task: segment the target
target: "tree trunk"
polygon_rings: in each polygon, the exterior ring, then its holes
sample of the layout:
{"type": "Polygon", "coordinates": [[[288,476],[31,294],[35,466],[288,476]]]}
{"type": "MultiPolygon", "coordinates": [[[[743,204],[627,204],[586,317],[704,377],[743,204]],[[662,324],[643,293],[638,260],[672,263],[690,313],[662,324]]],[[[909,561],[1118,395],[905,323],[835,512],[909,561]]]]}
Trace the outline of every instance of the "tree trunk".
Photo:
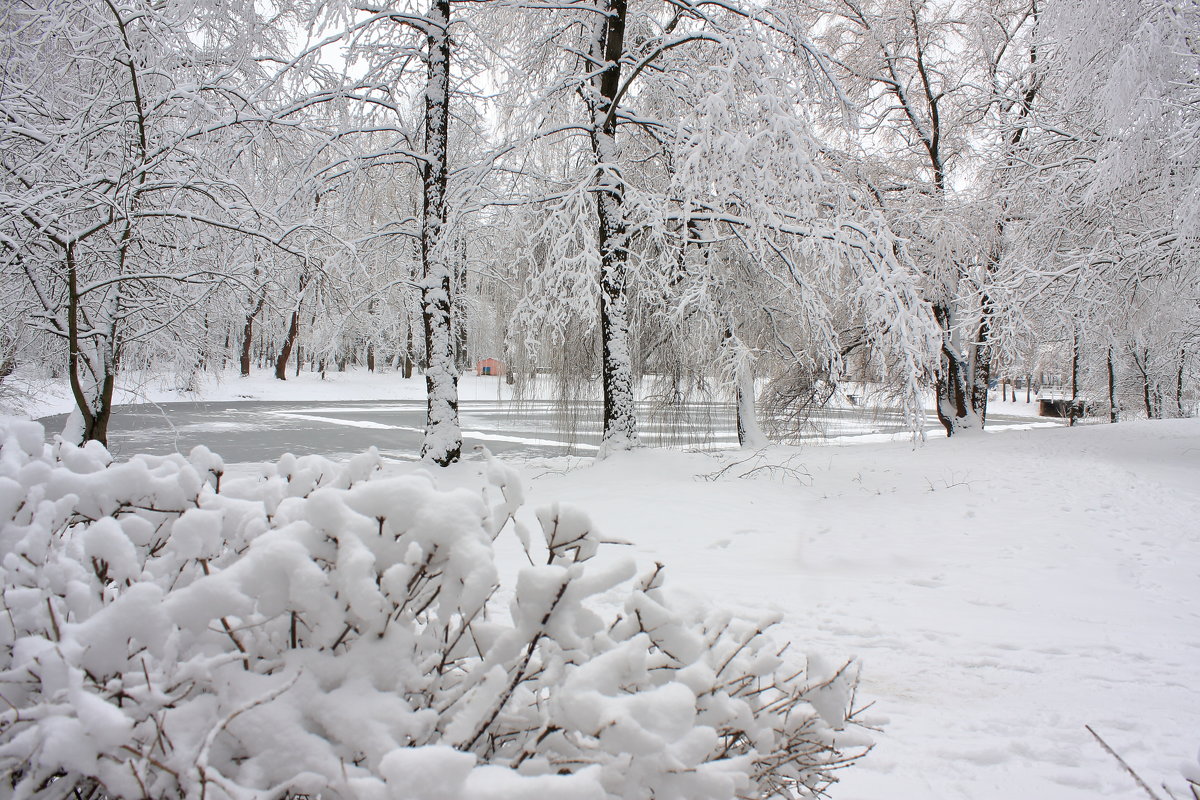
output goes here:
{"type": "Polygon", "coordinates": [[[1185,415],[1183,401],[1183,382],[1186,353],[1185,349],[1181,347],[1179,354],[1179,358],[1176,377],[1176,396],[1177,416],[1182,419],[1185,415]]]}
{"type": "Polygon", "coordinates": [[[942,332],[942,342],[940,366],[935,385],[937,414],[949,437],[964,431],[981,427],[971,404],[972,388],[970,384],[969,367],[954,347],[952,311],[946,303],[936,303],[931,307],[942,332]]]}
{"type": "MultiPolygon", "coordinates": [[[[985,291],[981,303],[981,317],[976,339],[972,347],[974,356],[972,368],[971,393],[971,410],[978,417],[979,427],[986,425],[988,394],[992,371],[993,348],[991,344],[992,320],[994,305],[985,291]]],[[[987,274],[994,274],[995,266],[990,266],[987,274]]]]}
{"type": "Polygon", "coordinates": [[[463,373],[471,368],[468,337],[467,310],[463,307],[461,298],[466,298],[468,289],[468,272],[466,268],[466,249],[465,242],[460,242],[457,251],[458,262],[455,277],[452,299],[453,324],[454,328],[454,346],[456,373],[463,373]]]}
{"type": "Polygon", "coordinates": [[[1113,347],[1110,344],[1107,354],[1107,373],[1110,414],[1110,423],[1117,423],[1119,420],[1119,407],[1115,389],[1115,371],[1113,347]]]}
{"type": "Polygon", "coordinates": [[[1136,349],[1134,352],[1134,363],[1138,368],[1142,377],[1144,401],[1147,419],[1156,419],[1155,408],[1150,374],[1149,349],[1143,347],[1140,362],[1136,349]]]}
{"type": "Polygon", "coordinates": [[[505,384],[511,386],[515,384],[515,372],[513,360],[511,352],[509,348],[507,331],[503,338],[504,343],[502,352],[503,356],[505,384]]]}
{"type": "Polygon", "coordinates": [[[287,364],[298,336],[299,316],[299,307],[291,313],[289,328],[283,346],[275,363],[275,378],[284,382],[287,377],[287,364]]]}
{"type": "Polygon", "coordinates": [[[1073,426],[1081,414],[1081,410],[1077,407],[1078,399],[1079,364],[1080,360],[1079,343],[1079,333],[1078,328],[1073,329],[1072,348],[1072,362],[1071,369],[1072,393],[1071,402],[1068,411],[1069,426],[1073,426]]]}
{"type": "Polygon", "coordinates": [[[401,362],[402,377],[408,379],[412,377],[414,364],[413,357],[413,340],[411,323],[406,326],[406,338],[405,347],[401,362]]]}
{"type": "Polygon", "coordinates": [[[241,347],[240,366],[240,373],[242,377],[248,377],[251,373],[251,353],[253,338],[253,324],[256,317],[261,311],[265,304],[266,290],[265,285],[260,293],[256,304],[251,312],[247,315],[243,331],[241,347]]]}
{"type": "Polygon", "coordinates": [[[735,392],[736,423],[739,446],[754,449],[761,449],[769,444],[758,423],[756,412],[756,394],[753,373],[750,364],[749,354],[735,335],[731,316],[727,316],[722,345],[731,361],[735,392]]]}
{"type": "Polygon", "coordinates": [[[627,7],[626,0],[608,0],[607,15],[597,19],[592,48],[593,63],[604,66],[594,80],[596,99],[589,107],[593,117],[589,131],[596,164],[596,198],[600,268],[599,280],[602,351],[603,427],[600,457],[638,445],[633,388],[633,377],[628,316],[628,236],[623,204],[625,185],[617,164],[615,103],[620,84],[627,7]]]}
{"type": "Polygon", "coordinates": [[[453,270],[449,266],[449,243],[446,239],[447,208],[446,204],[451,43],[449,34],[450,0],[434,0],[429,15],[427,78],[424,125],[426,158],[422,165],[423,210],[421,234],[421,251],[423,275],[421,294],[426,359],[427,419],[421,457],[443,466],[457,461],[461,453],[461,434],[458,415],[457,373],[455,367],[451,283],[453,270]]]}
{"type": "Polygon", "coordinates": [[[119,358],[115,344],[117,322],[113,322],[107,336],[92,337],[89,341],[90,354],[83,353],[79,327],[80,319],[84,313],[80,307],[77,267],[73,243],[63,248],[68,280],[67,332],[68,344],[68,378],[76,407],[70,416],[63,434],[64,439],[81,444],[94,439],[107,447],[107,429],[112,413],[112,403],[119,358]]]}
{"type": "Polygon", "coordinates": [[[736,390],[737,430],[739,446],[747,448],[760,449],[768,445],[768,441],[759,426],[756,413],[756,395],[753,374],[747,369],[741,369],[738,374],[736,390]]]}

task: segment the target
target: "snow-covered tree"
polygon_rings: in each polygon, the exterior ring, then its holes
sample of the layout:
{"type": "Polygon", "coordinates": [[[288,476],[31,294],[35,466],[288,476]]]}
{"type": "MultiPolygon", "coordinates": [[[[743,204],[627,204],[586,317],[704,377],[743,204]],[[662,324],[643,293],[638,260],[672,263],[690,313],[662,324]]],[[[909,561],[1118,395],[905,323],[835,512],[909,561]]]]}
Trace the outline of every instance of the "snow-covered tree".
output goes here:
{"type": "Polygon", "coordinates": [[[1200,316],[1197,201],[1200,197],[1200,82],[1200,51],[1195,34],[1200,12],[1190,4],[1132,0],[1091,8],[1066,3],[1045,4],[1039,24],[1039,51],[1043,83],[1011,170],[1013,257],[1032,276],[1033,299],[1081,319],[1087,339],[1107,338],[1121,364],[1124,351],[1131,369],[1139,375],[1141,402],[1148,416],[1179,412],[1195,357],[1194,331],[1200,316]],[[1162,404],[1155,400],[1157,386],[1180,399],[1162,404]]]}
{"type": "Polygon", "coordinates": [[[599,336],[604,404],[602,453],[635,445],[634,366],[640,361],[635,312],[661,330],[687,317],[701,338],[691,345],[706,358],[723,349],[726,381],[749,387],[755,345],[740,330],[757,312],[745,302],[764,284],[786,297],[786,313],[824,360],[836,360],[840,347],[828,321],[835,298],[845,292],[868,319],[869,337],[901,356],[902,381],[913,390],[928,362],[929,312],[915,292],[911,266],[880,215],[853,198],[815,138],[803,109],[817,98],[833,99],[824,57],[807,42],[803,17],[786,8],[639,3],[530,10],[541,25],[523,24],[525,31],[553,31],[526,43],[525,82],[516,92],[511,124],[537,143],[520,151],[520,174],[537,210],[519,251],[529,287],[515,314],[534,338],[560,337],[590,316],[599,336]],[[530,82],[542,88],[535,103],[527,101],[530,82]],[[750,285],[743,282],[737,264],[749,269],[750,285]]]}
{"type": "Polygon", "coordinates": [[[1022,135],[1012,121],[1026,115],[1037,85],[1031,66],[1031,30],[1037,18],[1037,2],[986,2],[965,4],[935,0],[837,0],[813,5],[821,19],[819,43],[825,46],[862,118],[861,131],[846,144],[867,162],[859,173],[924,276],[923,291],[941,330],[940,363],[936,371],[936,409],[948,435],[983,427],[988,387],[1001,316],[1020,310],[1004,303],[1004,201],[996,201],[985,184],[990,160],[1004,162],[1022,135]]]}
{"type": "Polygon", "coordinates": [[[301,258],[304,242],[259,207],[237,182],[235,165],[263,127],[264,115],[256,104],[258,65],[253,61],[254,48],[273,44],[251,7],[233,9],[189,2],[152,4],[134,0],[84,4],[48,0],[7,6],[0,12],[0,46],[6,67],[0,91],[3,199],[0,209],[0,242],[5,276],[25,281],[38,306],[34,319],[43,333],[63,339],[76,409],[68,437],[105,441],[116,377],[132,346],[155,347],[171,338],[180,321],[231,284],[231,265],[215,261],[217,238],[257,239],[301,258]]]}
{"type": "MultiPolygon", "coordinates": [[[[349,239],[357,244],[360,264],[370,269],[368,296],[407,283],[418,289],[421,325],[421,364],[427,387],[427,426],[421,456],[443,466],[458,460],[461,451],[457,383],[467,325],[463,308],[468,231],[484,169],[479,168],[479,110],[469,107],[467,86],[478,69],[483,48],[476,30],[481,10],[468,8],[461,14],[450,0],[434,0],[425,7],[402,1],[370,3],[315,3],[313,14],[324,20],[322,31],[335,31],[305,48],[305,58],[341,58],[347,67],[340,73],[312,83],[300,105],[348,104],[348,115],[333,124],[329,140],[316,159],[324,164],[317,172],[324,180],[341,182],[358,201],[349,239]],[[392,191],[379,191],[380,184],[391,186],[392,191]]],[[[406,336],[404,359],[410,363],[416,349],[406,336]]],[[[404,328],[412,327],[406,310],[399,313],[404,328]]],[[[360,312],[365,302],[354,302],[353,307],[360,312]]]]}

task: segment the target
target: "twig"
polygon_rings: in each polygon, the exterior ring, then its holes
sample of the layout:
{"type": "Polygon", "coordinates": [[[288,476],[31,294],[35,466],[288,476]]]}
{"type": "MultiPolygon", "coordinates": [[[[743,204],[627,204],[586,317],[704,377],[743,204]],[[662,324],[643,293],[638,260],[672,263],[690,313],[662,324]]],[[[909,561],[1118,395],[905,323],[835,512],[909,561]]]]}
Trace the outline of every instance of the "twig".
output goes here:
{"type": "MultiPolygon", "coordinates": [[[[238,651],[243,655],[242,662],[243,660],[244,670],[250,671],[251,667],[248,652],[236,635],[232,627],[229,623],[227,617],[223,616],[219,620],[225,633],[235,646],[238,651]]],[[[198,560],[206,576],[210,575],[207,559],[202,558],[198,560]]]]}
{"type": "Polygon", "coordinates": [[[297,671],[290,680],[260,697],[250,700],[228,714],[209,730],[195,760],[195,766],[200,779],[200,796],[202,800],[206,794],[207,784],[213,780],[208,774],[208,759],[209,753],[218,735],[223,731],[239,716],[257,707],[271,702],[292,688],[299,680],[301,672],[297,671]]]}
{"type": "Polygon", "coordinates": [[[52,603],[51,598],[47,596],[46,602],[52,627],[54,632],[54,639],[57,643],[61,641],[61,632],[56,617],[52,603]]]}
{"type": "Polygon", "coordinates": [[[1162,800],[1151,788],[1125,760],[1103,740],[1101,736],[1088,725],[1085,724],[1085,729],[1094,737],[1104,750],[1112,756],[1133,778],[1152,800],[1162,800]]]}

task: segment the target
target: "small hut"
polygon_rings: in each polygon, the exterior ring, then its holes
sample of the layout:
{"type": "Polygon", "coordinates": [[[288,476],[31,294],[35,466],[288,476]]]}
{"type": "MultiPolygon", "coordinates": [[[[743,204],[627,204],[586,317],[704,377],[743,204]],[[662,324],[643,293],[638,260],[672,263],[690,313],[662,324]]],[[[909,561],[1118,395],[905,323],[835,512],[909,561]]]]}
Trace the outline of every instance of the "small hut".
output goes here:
{"type": "Polygon", "coordinates": [[[1039,416],[1046,417],[1071,418],[1081,418],[1088,415],[1095,405],[1091,399],[1081,396],[1072,399],[1069,393],[1061,390],[1049,389],[1044,389],[1038,393],[1037,399],[1039,404],[1039,416]]]}
{"type": "Polygon", "coordinates": [[[504,363],[494,358],[489,357],[477,361],[476,366],[476,376],[494,376],[501,377],[505,376],[506,372],[504,363]]]}

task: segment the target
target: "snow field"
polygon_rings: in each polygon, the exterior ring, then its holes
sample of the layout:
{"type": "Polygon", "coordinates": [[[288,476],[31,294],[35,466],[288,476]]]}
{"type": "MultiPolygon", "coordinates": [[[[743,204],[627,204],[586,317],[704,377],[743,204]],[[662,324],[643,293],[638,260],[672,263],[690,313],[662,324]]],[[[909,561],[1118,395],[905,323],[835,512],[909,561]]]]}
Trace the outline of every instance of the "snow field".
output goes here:
{"type": "Polygon", "coordinates": [[[562,472],[551,463],[527,465],[531,504],[557,497],[589,510],[599,530],[630,539],[638,561],[662,560],[676,590],[749,613],[777,611],[787,638],[831,658],[861,658],[860,702],[875,702],[869,713],[888,718],[867,758],[842,774],[831,795],[840,800],[1055,798],[1140,798],[1146,795],[1083,727],[1089,724],[1155,788],[1164,780],[1182,797],[1181,767],[1195,774],[1200,734],[1200,420],[1013,432],[970,439],[768,450],[760,459],[738,451],[718,455],[641,451],[562,472]]]}

